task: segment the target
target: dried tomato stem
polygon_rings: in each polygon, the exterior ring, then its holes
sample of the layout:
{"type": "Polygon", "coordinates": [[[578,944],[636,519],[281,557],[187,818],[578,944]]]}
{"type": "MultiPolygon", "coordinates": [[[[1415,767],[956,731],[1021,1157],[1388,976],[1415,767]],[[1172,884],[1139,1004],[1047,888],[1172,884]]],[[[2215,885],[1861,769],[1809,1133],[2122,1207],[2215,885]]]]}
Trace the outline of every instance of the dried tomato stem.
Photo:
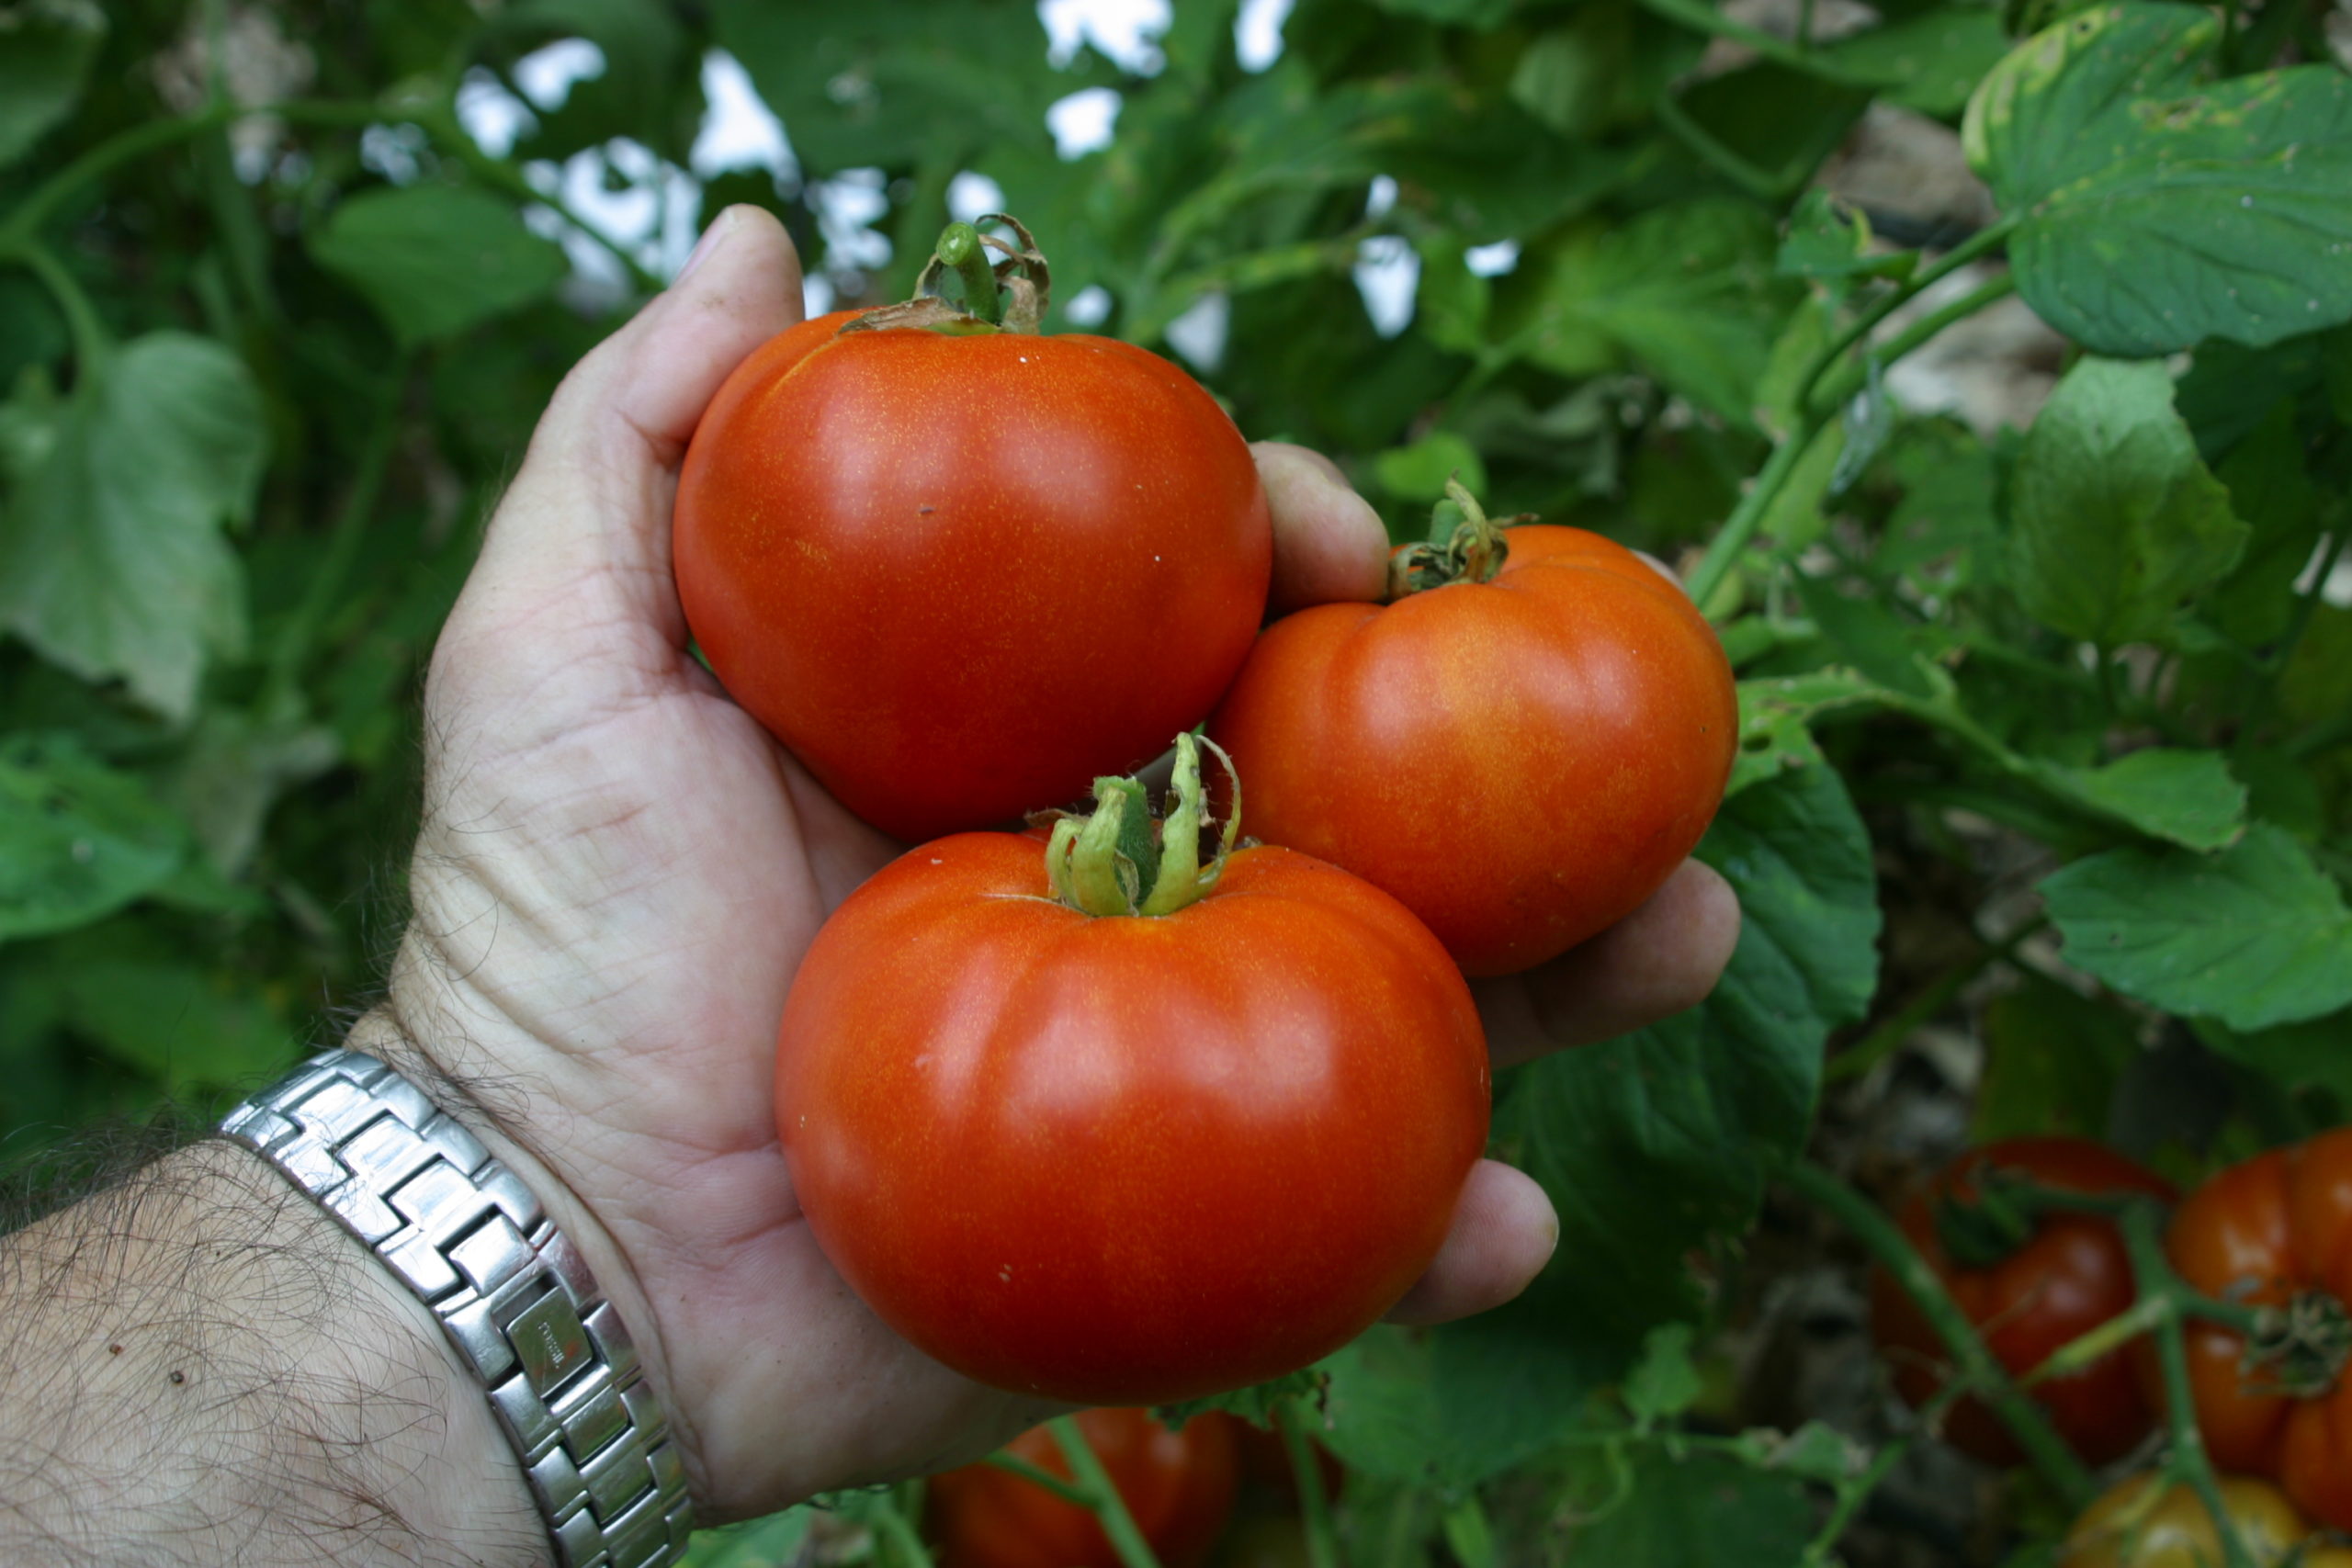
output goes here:
{"type": "Polygon", "coordinates": [[[1498,522],[1490,518],[1472,492],[1454,477],[1448,478],[1444,499],[1433,512],[1432,540],[1409,547],[1391,558],[1387,599],[1392,603],[1413,593],[1458,582],[1483,583],[1492,581],[1503,565],[1510,548],[1500,530],[1510,525],[1535,520],[1532,513],[1523,513],[1498,522]],[[1442,546],[1435,542],[1435,535],[1444,525],[1450,507],[1461,516],[1442,546]]]}

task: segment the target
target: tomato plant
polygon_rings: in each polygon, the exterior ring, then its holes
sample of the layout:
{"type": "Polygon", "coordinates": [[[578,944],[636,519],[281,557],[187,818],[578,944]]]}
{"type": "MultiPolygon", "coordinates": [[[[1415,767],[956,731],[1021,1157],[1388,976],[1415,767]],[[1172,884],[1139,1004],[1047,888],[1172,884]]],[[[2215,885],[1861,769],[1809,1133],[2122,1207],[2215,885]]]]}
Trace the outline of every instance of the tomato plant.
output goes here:
{"type": "MultiPolygon", "coordinates": [[[[2211,1513],[2188,1485],[2144,1473],[2127,1478],[2102,1494],[2077,1518],[2068,1532],[2059,1558],[2060,1568],[2216,1568],[2226,1560],[2211,1513]]],[[[2223,1476],[2217,1483],[2224,1513],[2258,1568],[2275,1568],[2312,1534],[2310,1523],[2274,1485],[2248,1477],[2223,1476]]],[[[2344,1568],[2352,1563],[2352,1550],[2322,1546],[2292,1558],[2302,1568],[2344,1568]]]]}
{"type": "MultiPolygon", "coordinates": [[[[2030,1219],[2000,1210],[1998,1194],[1979,1188],[1987,1170],[2011,1171],[2053,1190],[2096,1195],[2143,1192],[2169,1198],[2171,1186],[2124,1156],[2086,1139],[2048,1136],[2013,1138],[1977,1147],[1949,1167],[1902,1209],[1898,1222],[2005,1368],[2015,1376],[2030,1372],[2061,1347],[2132,1306],[2136,1293],[2130,1260],[2113,1222],[2092,1214],[2045,1213],[2030,1219]]],[[[2118,1351],[2073,1374],[2041,1381],[2030,1391],[2082,1457],[2095,1464],[2119,1458],[2148,1432],[2154,1418],[2128,1357],[2118,1351]]],[[[1898,1390],[1915,1407],[1926,1403],[1943,1383],[1945,1350],[1936,1331],[1908,1294],[1882,1268],[1871,1274],[1872,1327],[1898,1390]]],[[[2019,1455],[2011,1436],[1980,1402],[1963,1398],[1946,1417],[1945,1433],[1956,1446],[1992,1463],[2014,1463],[2019,1455]]]]}
{"type": "MultiPolygon", "coordinates": [[[[1233,1431],[1243,1424],[1220,1413],[1207,1413],[1172,1431],[1147,1409],[1116,1407],[1082,1410],[1075,1419],[1143,1537],[1165,1568],[1197,1568],[1216,1541],[1233,1510],[1238,1483],[1233,1431]]],[[[943,1472],[927,1484],[927,1532],[936,1548],[939,1568],[1120,1568],[1121,1560],[1093,1510],[1059,1497],[1009,1469],[983,1462],[943,1472]]],[[[1006,1452],[1067,1481],[1071,1469],[1050,1428],[1039,1427],[1007,1444],[1006,1452]]]]}
{"type": "Polygon", "coordinates": [[[1621,919],[1650,896],[1700,840],[1719,804],[1736,745],[1738,720],[1731,671],[1714,633],[1679,588],[1625,547],[1579,529],[1536,525],[1495,529],[1457,486],[1457,502],[1470,515],[1445,553],[1423,546],[1396,558],[1389,604],[1322,604],[1288,615],[1265,631],[1209,723],[1250,782],[1252,832],[1346,867],[1394,894],[1427,923],[1470,975],[1515,973],[1551,957],[1621,919]]]}
{"type": "Polygon", "coordinates": [[[2210,1296],[2276,1309],[2275,1330],[2254,1340],[2212,1321],[2192,1321],[2186,1333],[2192,1393],[2199,1429],[2218,1466],[2275,1476],[2296,1504],[2333,1528],[2352,1529],[2352,1381],[2341,1377],[2352,1334],[2346,1303],[2352,1303],[2352,1128],[2344,1128],[2228,1168],[2197,1188],[2176,1212],[2166,1235],[2166,1251],[2184,1280],[2210,1296]]]}
{"type": "Polygon", "coordinates": [[[1093,817],[1057,824],[1050,845],[1026,834],[961,834],[912,850],[854,893],[820,932],[790,990],[780,1034],[777,1118],[796,1193],[827,1255],[883,1319],[936,1359],[988,1384],[1088,1404],[1166,1403],[1292,1371],[1344,1343],[1387,1310],[1430,1262],[1487,1133],[1488,1080],[1482,1031],[1464,983],[1434,939],[1392,897],[1306,855],[1269,845],[1196,863],[1202,788],[1188,736],[1179,741],[1178,805],[1158,846],[1141,818],[1141,791],[1106,779],[1093,817]]]}
{"type": "Polygon", "coordinates": [[[1209,710],[1246,653],[1263,611],[1271,567],[1271,527],[1254,462],[1231,420],[1189,376],[1155,354],[1113,338],[1037,333],[1035,294],[996,331],[940,312],[824,316],[780,333],[731,373],[699,423],[678,481],[673,561],[687,623],[720,682],[855,813],[905,840],[999,823],[1077,799],[1095,775],[1133,770],[1209,710]]]}

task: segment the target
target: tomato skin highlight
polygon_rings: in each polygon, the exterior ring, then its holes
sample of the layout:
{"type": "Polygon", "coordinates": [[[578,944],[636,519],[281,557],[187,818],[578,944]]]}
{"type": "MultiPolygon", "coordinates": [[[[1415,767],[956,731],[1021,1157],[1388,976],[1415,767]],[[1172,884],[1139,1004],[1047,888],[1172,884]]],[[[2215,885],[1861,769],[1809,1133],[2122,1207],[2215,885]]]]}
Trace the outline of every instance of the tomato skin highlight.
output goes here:
{"type": "Polygon", "coordinates": [[[1249,831],[1350,869],[1396,896],[1428,924],[1469,975],[1503,975],[1532,967],[1618,921],[1652,894],[1700,840],[1720,803],[1738,739],[1734,678],[1716,636],[1687,597],[1632,551],[1581,529],[1528,525],[1503,531],[1510,553],[1495,579],[1419,591],[1387,605],[1327,604],[1289,615],[1264,631],[1208,725],[1245,778],[1249,831]]]}
{"type": "Polygon", "coordinates": [[[1206,897],[1169,916],[1090,918],[1052,899],[1036,836],[966,833],[912,850],[858,889],[822,929],[792,986],[779,1037],[778,1125],[795,1191],[820,1245],[859,1295],[892,1327],[942,1363],[989,1385],[1091,1404],[1156,1404],[1258,1382],[1301,1367],[1352,1338],[1396,1301],[1433,1258],[1487,1131],[1489,1084],[1484,1037],[1466,986],[1428,931],[1376,887],[1301,854],[1269,847],[1237,852],[1206,897]]]}
{"type": "MultiPolygon", "coordinates": [[[[2049,1188],[2088,1194],[2145,1193],[2170,1200],[2171,1186],[2125,1156],[2088,1140],[2062,1135],[2000,1140],[1968,1151],[1903,1206],[1896,1219],[2005,1369],[2022,1377],[2064,1345],[2133,1305],[2137,1289],[2120,1233],[2109,1220],[2092,1214],[2052,1213],[2040,1216],[2031,1236],[2014,1254],[1989,1267],[1966,1268],[1949,1257],[1938,1235],[1932,1205],[1943,1195],[1965,1196],[1973,1188],[1971,1174],[1990,1165],[2018,1171],[2049,1188]]],[[[2089,1463],[2106,1463],[2130,1450],[2153,1427],[2155,1417],[2128,1356],[2120,1351],[2071,1376],[2045,1381],[2029,1391],[2064,1438],[2089,1463]]],[[[1925,1315],[1883,1269],[1873,1269],[1871,1279],[1873,1336],[1886,1358],[1897,1392],[1916,1408],[1935,1396],[1949,1353],[1925,1315]]],[[[1956,1404],[1945,1420],[1944,1434],[1953,1446],[1991,1464],[2012,1465],[2021,1458],[2013,1439],[1991,1410],[1971,1397],[1956,1404]]]]}
{"type": "MultiPolygon", "coordinates": [[[[2285,1306],[2303,1292],[2314,1292],[2352,1307],[2352,1128],[2339,1128],[2290,1147],[2268,1151],[2209,1178],[2177,1208],[2165,1235],[2168,1257],[2184,1281],[2205,1294],[2259,1306],[2285,1306]]],[[[2296,1505],[2328,1527],[2352,1530],[2352,1376],[2337,1376],[2331,1390],[2306,1399],[2259,1390],[2262,1372],[2243,1367],[2241,1337],[2210,1321],[2191,1319],[2186,1325],[2192,1396],[2199,1429],[2217,1466],[2275,1477],[2296,1505]]],[[[2160,1392],[2152,1367],[2143,1376],[2160,1392]]]]}
{"type": "Polygon", "coordinates": [[[729,694],[792,750],[842,802],[871,824],[907,840],[1003,822],[1080,797],[1097,775],[1133,771],[1207,713],[1245,656],[1263,613],[1272,555],[1268,508],[1248,446],[1215,400],[1178,367],[1133,345],[1083,334],[950,336],[914,328],[839,332],[854,312],[834,312],[777,334],[730,374],[700,422],[684,464],[674,513],[673,564],[692,634],[729,694]]]}
{"type": "MultiPolygon", "coordinates": [[[[1233,1430],[1244,1424],[1218,1413],[1204,1414],[1171,1432],[1147,1409],[1107,1408],[1080,1411],[1075,1420],[1163,1568],[1199,1568],[1233,1511],[1238,1488],[1233,1430]]],[[[926,1491],[926,1520],[940,1568],[1122,1568],[1121,1560],[1092,1510],[1063,1500],[1009,1471],[981,1462],[933,1476],[926,1491]]],[[[1011,1453],[1067,1481],[1071,1472],[1053,1432],[1040,1426],[1005,1446],[1011,1453]]]]}

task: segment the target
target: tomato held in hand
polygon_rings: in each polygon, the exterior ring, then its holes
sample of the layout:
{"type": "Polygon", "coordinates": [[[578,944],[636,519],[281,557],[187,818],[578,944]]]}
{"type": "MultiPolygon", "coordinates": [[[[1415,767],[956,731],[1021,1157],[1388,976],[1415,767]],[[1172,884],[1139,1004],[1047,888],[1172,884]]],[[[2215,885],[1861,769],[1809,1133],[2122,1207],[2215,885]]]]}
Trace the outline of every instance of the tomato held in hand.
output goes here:
{"type": "MultiPolygon", "coordinates": [[[[1231,1440],[1237,1419],[1215,1413],[1196,1417],[1172,1432],[1147,1409],[1086,1409],[1074,1418],[1162,1568],[1198,1568],[1233,1512],[1238,1472],[1231,1440]]],[[[1092,1509],[1070,1503],[1006,1469],[983,1462],[944,1472],[928,1483],[925,1517],[940,1568],[1121,1568],[1121,1560],[1092,1509]]],[[[1007,1445],[1007,1452],[1065,1480],[1073,1473],[1051,1429],[1040,1426],[1007,1445]]]]}
{"type": "Polygon", "coordinates": [[[838,312],[779,333],[729,375],[701,420],[684,464],[674,512],[674,570],[688,626],[722,684],[856,815],[902,840],[995,824],[1078,799],[1096,775],[1133,770],[1206,714],[1245,656],[1264,611],[1272,549],[1267,505],[1248,446],[1212,397],[1170,362],[1125,343],[1091,335],[867,326],[838,312]]]}
{"type": "MultiPolygon", "coordinates": [[[[1897,1220],[2004,1367],[2015,1376],[2030,1372],[2059,1348],[2133,1305],[2136,1284],[2120,1235],[2103,1216],[2064,1213],[2041,1214],[1996,1261],[1971,1263],[1956,1260],[1939,1223],[1940,1210],[1977,1200],[1976,1176],[1990,1167],[2018,1173],[2045,1187],[2076,1193],[2174,1195],[2168,1183],[2125,1156],[2086,1139],[2050,1135],[2000,1141],[1971,1150],[1904,1207],[1897,1220]]],[[[2090,1463],[2119,1458],[2144,1436],[2155,1419],[2126,1356],[2118,1352],[2075,1374],[2043,1381],[2029,1391],[2064,1438],[2090,1463]]],[[[1900,1393],[1916,1408],[1941,1388],[1948,1353],[1932,1325],[1890,1275],[1876,1269],[1871,1276],[1872,1328],[1900,1393]]],[[[1947,1416],[1944,1433],[1956,1447],[1993,1464],[2015,1463],[2019,1455],[2009,1434],[1989,1409],[1972,1398],[1961,1401],[1947,1416]]]]}
{"type": "Polygon", "coordinates": [[[1456,500],[1473,518],[1443,556],[1399,556],[1390,604],[1335,604],[1301,610],[1267,628],[1208,725],[1250,784],[1252,834],[1346,867],[1394,894],[1426,922],[1470,975],[1510,974],[1544,961],[1614,923],[1646,899],[1700,840],[1720,802],[1734,756],[1739,723],[1732,672],[1713,631],[1681,591],[1630,550],[1577,528],[1521,525],[1496,533],[1457,486],[1456,500]]]}
{"type": "Polygon", "coordinates": [[[2199,1186],[2176,1211],[2165,1235],[2169,1259],[2187,1283],[2211,1297],[2279,1310],[2275,1333],[2251,1348],[2241,1336],[2207,1320],[2189,1318],[2185,1332],[2198,1424],[2216,1465],[2276,1477],[2297,1505],[2332,1528],[2352,1529],[2352,1378],[2344,1374],[2352,1325],[2352,1128],[2346,1127],[2229,1168],[2199,1186]]]}
{"type": "Polygon", "coordinates": [[[1256,847],[1196,866],[1201,788],[1190,737],[1180,739],[1176,807],[1156,851],[1140,817],[1139,788],[1106,779],[1092,819],[1058,823],[1050,847],[1034,835],[961,834],[912,850],[850,896],[820,931],[793,982],[780,1033],[776,1111],[795,1194],[829,1258],[885,1322],[938,1360],[989,1385],[1085,1404],[1156,1404],[1258,1382],[1302,1367],[1349,1340],[1392,1305],[1431,1262],[1487,1134],[1489,1084],[1483,1036],[1467,987],[1435,940],[1396,900],[1359,879],[1293,851],[1256,847]]]}
{"type": "MultiPolygon", "coordinates": [[[[2221,1568],[2226,1558],[2211,1513],[2191,1488],[2177,1483],[2160,1487],[2157,1475],[2141,1474],[2127,1478],[2097,1498],[2070,1528],[2058,1557],[2059,1568],[2221,1568]]],[[[2218,1479],[2222,1510],[2257,1568],[2278,1568],[2312,1532],[2310,1523],[2275,1486],[2256,1479],[2225,1475],[2218,1479]]],[[[2348,1568],[2352,1552],[2325,1546],[2294,1558],[2300,1568],[2348,1568]]]]}

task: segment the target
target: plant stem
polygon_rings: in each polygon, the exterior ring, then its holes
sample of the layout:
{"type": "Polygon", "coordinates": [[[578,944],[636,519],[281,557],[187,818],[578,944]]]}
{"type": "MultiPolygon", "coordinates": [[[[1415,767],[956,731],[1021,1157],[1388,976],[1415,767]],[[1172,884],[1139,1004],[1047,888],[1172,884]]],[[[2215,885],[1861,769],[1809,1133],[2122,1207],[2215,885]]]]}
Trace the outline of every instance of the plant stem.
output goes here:
{"type": "Polygon", "coordinates": [[[1091,1495],[1064,1479],[1006,1450],[1001,1450],[986,1457],[985,1462],[1016,1475],[1074,1505],[1090,1508],[1093,1506],[1091,1495]]]}
{"type": "Polygon", "coordinates": [[[1781,440],[1763,468],[1745,491],[1735,510],[1710,544],[1684,586],[1694,603],[1706,604],[1750,542],[1812,440],[1827,423],[1826,416],[1807,414],[1781,440]]]}
{"type": "Polygon", "coordinates": [[[1895,1050],[1916,1030],[1947,1004],[1966,985],[1997,961],[2006,960],[2018,945],[2049,924],[2048,917],[2042,914],[1998,942],[1987,944],[1979,953],[1955,965],[1921,990],[1914,998],[1860,1042],[1830,1059],[1824,1067],[1825,1081],[1837,1082],[1861,1076],[1895,1050]]]}
{"type": "Polygon", "coordinates": [[[1758,54],[1813,77],[1842,85],[1871,88],[1881,85],[1861,79],[1807,49],[1722,15],[1708,0],[1641,0],[1647,9],[1684,27],[1746,45],[1758,54]]]}
{"type": "Polygon", "coordinates": [[[1896,1224],[1874,1204],[1822,1168],[1800,1159],[1784,1166],[1781,1174],[1803,1197],[1829,1213],[1858,1238],[1913,1300],[1951,1350],[1958,1375],[2007,1427],[2027,1457],[2072,1512],[2077,1512],[2090,1501],[2095,1489],[2088,1471],[2051,1425],[2043,1412],[2018,1390],[1934,1271],[1896,1224]]]}
{"type": "MultiPolygon", "coordinates": [[[[910,1507],[901,1506],[896,1490],[883,1499],[884,1506],[875,1510],[879,1518],[882,1533],[903,1556],[907,1568],[932,1568],[933,1559],[909,1516],[910,1507]]],[[[910,1506],[919,1512],[921,1482],[912,1483],[915,1500],[910,1506]]]]}
{"type": "Polygon", "coordinates": [[[28,237],[12,241],[0,236],[0,262],[14,260],[34,275],[54,299],[66,320],[77,363],[85,375],[106,357],[112,342],[87,293],[49,248],[28,237]]]}
{"type": "Polygon", "coordinates": [[[1788,194],[1783,181],[1763,170],[1721,141],[1691,117],[1672,92],[1662,93],[1653,107],[1658,121],[1706,164],[1739,188],[1745,194],[1769,205],[1778,205],[1788,194]]]}
{"type": "MultiPolygon", "coordinates": [[[[1974,314],[1986,305],[2016,291],[2014,275],[2004,271],[1947,305],[1921,318],[1888,342],[1875,356],[1882,365],[1890,365],[1907,355],[1955,322],[1974,314]]],[[[1839,407],[1866,383],[1865,367],[1851,365],[1839,373],[1821,395],[1821,403],[1832,410],[1839,407]]]]}
{"type": "Polygon", "coordinates": [[[1799,386],[1797,400],[1800,407],[1806,405],[1820,378],[1891,314],[1940,280],[2004,243],[2015,224],[2015,219],[2004,219],[1978,231],[1929,266],[1866,309],[1844,332],[1816,357],[1799,386]]]}
{"type": "Polygon", "coordinates": [[[1088,1493],[1088,1502],[1097,1512],[1104,1530],[1125,1568],[1160,1568],[1156,1557],[1073,1416],[1053,1417],[1048,1426],[1080,1486],[1088,1493]]]}
{"type": "Polygon", "coordinates": [[[1325,1495],[1320,1467],[1310,1440],[1290,1402],[1276,1404],[1271,1414],[1283,1442],[1298,1493],[1310,1568],[1341,1568],[1337,1540],[1328,1499],[1325,1495]]]}
{"type": "MultiPolygon", "coordinates": [[[[2253,1559],[2224,1506],[2197,1420],[2180,1314],[2174,1309],[2153,1327],[2163,1375],[2171,1448],[2165,1469],[2176,1479],[2186,1481],[2198,1495],[2211,1517],[2223,1549],[2225,1568],[2256,1568],[2253,1559]]],[[[2122,1234],[2141,1297],[2168,1301],[2180,1283],[2165,1251],[2162,1237],[2163,1209],[2148,1201],[2129,1206],[2121,1218],[2122,1234]]]]}
{"type": "MultiPolygon", "coordinates": [[[[1809,1544],[1798,1568],[1831,1568],[1837,1544],[1874,1492],[1906,1454],[1916,1439],[1913,1433],[1905,1433],[1882,1445],[1861,1474],[1838,1482],[1831,1511],[1809,1544]]],[[[1954,1378],[1947,1382],[1917,1413],[1917,1430],[1933,1430],[1951,1407],[1974,1390],[1965,1378],[1954,1378]]]]}
{"type": "Polygon", "coordinates": [[[556,194],[539,191],[511,161],[492,156],[477,145],[457,120],[453,110],[443,105],[426,112],[410,117],[456,156],[473,175],[520,201],[544,206],[587,236],[614,257],[639,288],[650,294],[662,292],[666,282],[650,271],[628,250],[588,220],[556,194]]]}

